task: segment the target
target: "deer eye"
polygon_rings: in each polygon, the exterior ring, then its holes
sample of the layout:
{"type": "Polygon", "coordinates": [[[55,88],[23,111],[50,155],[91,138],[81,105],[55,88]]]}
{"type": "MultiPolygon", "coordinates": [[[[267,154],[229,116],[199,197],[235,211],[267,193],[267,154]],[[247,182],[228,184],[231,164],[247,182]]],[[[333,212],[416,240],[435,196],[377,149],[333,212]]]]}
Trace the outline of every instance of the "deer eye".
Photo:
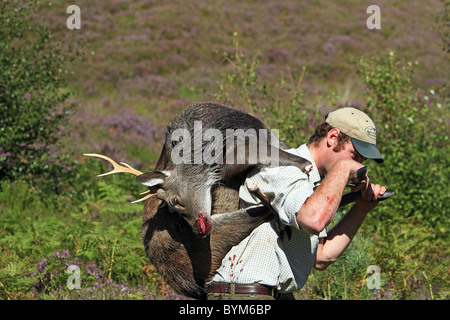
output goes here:
{"type": "Polygon", "coordinates": [[[180,200],[179,197],[175,195],[175,196],[172,197],[171,201],[174,206],[183,206],[180,204],[180,200]]]}

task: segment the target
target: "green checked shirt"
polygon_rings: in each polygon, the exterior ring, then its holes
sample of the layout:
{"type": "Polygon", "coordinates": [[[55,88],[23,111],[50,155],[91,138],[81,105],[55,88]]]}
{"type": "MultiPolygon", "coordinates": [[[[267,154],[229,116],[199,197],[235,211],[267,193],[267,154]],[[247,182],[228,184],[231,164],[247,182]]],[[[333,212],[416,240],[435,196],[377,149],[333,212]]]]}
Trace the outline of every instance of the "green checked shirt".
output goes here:
{"type": "Polygon", "coordinates": [[[250,172],[245,182],[241,187],[239,194],[241,199],[250,204],[258,204],[259,200],[251,195],[245,185],[255,183],[262,192],[273,192],[275,196],[271,203],[273,207],[279,214],[282,223],[292,227],[292,237],[289,241],[286,236],[281,240],[276,231],[274,220],[261,225],[239,244],[233,247],[223,260],[212,281],[241,284],[248,284],[257,283],[276,288],[281,293],[291,292],[302,288],[307,280],[315,261],[316,253],[320,237],[327,237],[325,228],[318,236],[309,234],[298,226],[296,216],[304,202],[311,196],[320,181],[320,174],[305,143],[296,149],[290,149],[286,151],[307,159],[313,164],[313,169],[308,176],[299,169],[293,166],[269,168],[257,168],[250,172]]]}

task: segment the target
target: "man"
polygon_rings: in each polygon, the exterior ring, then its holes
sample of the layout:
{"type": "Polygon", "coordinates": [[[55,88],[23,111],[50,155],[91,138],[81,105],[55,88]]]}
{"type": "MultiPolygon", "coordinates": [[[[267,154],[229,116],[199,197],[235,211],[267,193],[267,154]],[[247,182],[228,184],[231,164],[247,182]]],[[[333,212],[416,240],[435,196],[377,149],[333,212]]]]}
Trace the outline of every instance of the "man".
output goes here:
{"type": "Polygon", "coordinates": [[[376,145],[376,132],[374,123],[365,113],[353,108],[342,108],[328,114],[324,123],[318,126],[315,133],[305,145],[287,151],[307,159],[313,164],[313,169],[308,176],[295,167],[258,168],[249,173],[245,182],[240,189],[239,195],[246,203],[255,204],[259,202],[247,189],[246,184],[256,184],[262,192],[273,192],[275,196],[271,203],[273,208],[278,212],[282,223],[292,227],[292,237],[280,239],[276,232],[274,221],[262,224],[237,246],[233,247],[223,260],[212,281],[207,299],[260,299],[293,298],[292,292],[303,287],[313,267],[319,270],[324,270],[342,254],[356,233],[368,212],[377,205],[377,197],[386,191],[385,187],[369,183],[368,177],[359,185],[352,188],[352,191],[361,190],[363,200],[358,200],[341,220],[331,231],[327,232],[325,228],[333,219],[337,210],[350,173],[363,167],[362,162],[369,158],[379,163],[384,161],[376,145]]]}

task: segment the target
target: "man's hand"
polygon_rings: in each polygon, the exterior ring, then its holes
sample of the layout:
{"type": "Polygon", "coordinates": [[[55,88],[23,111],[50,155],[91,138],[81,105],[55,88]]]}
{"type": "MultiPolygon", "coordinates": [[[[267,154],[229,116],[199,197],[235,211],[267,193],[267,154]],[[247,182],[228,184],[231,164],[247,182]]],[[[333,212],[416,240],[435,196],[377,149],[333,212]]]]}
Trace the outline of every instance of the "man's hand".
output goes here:
{"type": "MultiPolygon", "coordinates": [[[[364,214],[372,210],[376,207],[378,203],[377,199],[379,195],[383,195],[386,191],[385,187],[378,184],[374,184],[369,182],[368,171],[366,177],[360,184],[351,188],[351,192],[357,191],[361,191],[362,199],[355,202],[355,204],[364,214]]],[[[351,171],[355,171],[359,169],[364,166],[364,165],[357,161],[349,159],[344,159],[339,161],[343,165],[351,171]]]]}
{"type": "Polygon", "coordinates": [[[359,209],[365,213],[366,213],[372,210],[376,207],[378,203],[377,199],[379,195],[383,195],[386,191],[385,187],[378,184],[369,183],[369,178],[370,177],[366,176],[366,180],[361,181],[361,183],[355,187],[351,188],[351,191],[361,191],[361,195],[362,199],[355,202],[359,209]]]}

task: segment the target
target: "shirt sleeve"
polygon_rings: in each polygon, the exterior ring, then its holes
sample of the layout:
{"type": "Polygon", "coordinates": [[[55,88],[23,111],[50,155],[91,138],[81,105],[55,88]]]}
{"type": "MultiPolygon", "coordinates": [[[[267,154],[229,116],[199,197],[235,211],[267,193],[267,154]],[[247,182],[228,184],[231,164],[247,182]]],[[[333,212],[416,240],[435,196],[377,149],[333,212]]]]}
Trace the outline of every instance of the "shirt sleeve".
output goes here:
{"type": "Polygon", "coordinates": [[[272,205],[277,212],[279,213],[280,219],[283,224],[292,226],[300,230],[300,228],[297,222],[297,215],[300,209],[305,202],[314,192],[313,187],[308,181],[307,176],[298,169],[298,174],[292,177],[298,177],[291,182],[282,192],[275,192],[275,197],[272,205]]]}
{"type": "Polygon", "coordinates": [[[256,183],[260,188],[262,192],[272,192],[274,197],[271,203],[274,209],[279,213],[280,219],[283,224],[292,226],[300,230],[296,217],[301,207],[304,203],[314,192],[314,185],[309,181],[308,176],[296,167],[290,166],[285,167],[265,168],[260,171],[258,175],[251,178],[248,182],[256,183]]]}

